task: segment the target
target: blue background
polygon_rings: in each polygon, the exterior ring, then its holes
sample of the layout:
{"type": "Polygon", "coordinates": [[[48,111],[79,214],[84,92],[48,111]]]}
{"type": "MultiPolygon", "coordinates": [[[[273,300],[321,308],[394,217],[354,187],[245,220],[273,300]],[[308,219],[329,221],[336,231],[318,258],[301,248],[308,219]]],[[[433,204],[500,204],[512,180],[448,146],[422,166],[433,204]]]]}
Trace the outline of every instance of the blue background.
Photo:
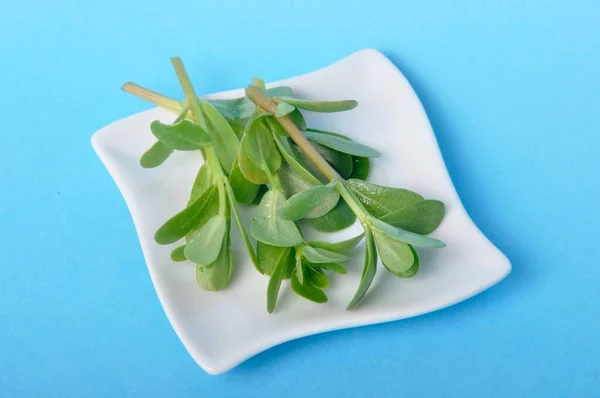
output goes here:
{"type": "Polygon", "coordinates": [[[0,138],[0,397],[154,396],[159,397],[315,396],[490,397],[600,397],[600,218],[600,118],[600,4],[597,0],[423,1],[192,1],[20,1],[4,3],[0,18],[0,138]],[[116,187],[90,147],[90,134],[109,123],[150,106],[118,90],[123,81],[132,80],[174,96],[180,94],[167,57],[181,54],[202,93],[244,86],[253,74],[272,80],[312,71],[368,46],[381,50],[409,77],[429,114],[454,183],[472,218],[513,262],[513,273],[496,287],[468,301],[439,312],[404,321],[313,336],[277,346],[218,378],[205,374],[187,354],[164,316],[151,284],[128,211],[116,187]]]}

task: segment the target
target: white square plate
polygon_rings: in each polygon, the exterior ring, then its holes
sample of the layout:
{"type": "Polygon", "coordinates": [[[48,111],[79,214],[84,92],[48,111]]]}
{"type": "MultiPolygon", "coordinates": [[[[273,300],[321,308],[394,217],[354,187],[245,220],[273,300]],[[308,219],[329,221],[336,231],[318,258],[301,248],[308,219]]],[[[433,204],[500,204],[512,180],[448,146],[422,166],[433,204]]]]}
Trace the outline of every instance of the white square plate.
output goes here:
{"type": "MultiPolygon", "coordinates": [[[[338,329],[402,319],[440,309],[471,297],[503,279],[512,268],[505,256],[487,240],[467,215],[450,180],[429,122],[420,102],[407,80],[387,58],[375,50],[362,50],[326,68],[272,84],[292,86],[297,96],[309,99],[357,99],[360,107],[352,111],[334,114],[305,113],[309,126],[343,133],[380,151],[383,157],[373,161],[369,181],[413,190],[428,198],[443,200],[447,207],[447,216],[433,236],[447,243],[447,248],[421,251],[421,269],[416,277],[406,280],[395,277],[380,266],[375,280],[368,294],[357,308],[349,312],[344,309],[358,286],[362,265],[363,244],[357,248],[347,276],[335,275],[326,291],[330,302],[320,305],[309,302],[291,293],[288,283],[284,282],[275,314],[269,315],[266,310],[266,290],[268,278],[257,273],[249,261],[235,227],[232,232],[235,269],[230,286],[223,292],[206,292],[196,285],[194,264],[188,263],[172,263],[169,252],[177,245],[161,246],[152,240],[156,229],[185,206],[193,180],[202,161],[199,153],[176,152],[165,164],[155,169],[142,169],[139,165],[139,157],[155,141],[149,129],[152,120],[172,121],[174,116],[160,109],[151,109],[108,125],[93,135],[92,145],[124,196],[134,221],[148,269],[158,296],[167,316],[187,350],[202,368],[214,375],[228,370],[250,357],[277,344],[307,335],[338,329]]],[[[361,230],[355,225],[336,234],[309,236],[331,240],[352,237],[361,230]]],[[[211,98],[226,98],[243,96],[243,89],[211,95],[211,98]]],[[[247,226],[253,209],[243,212],[247,226]]]]}

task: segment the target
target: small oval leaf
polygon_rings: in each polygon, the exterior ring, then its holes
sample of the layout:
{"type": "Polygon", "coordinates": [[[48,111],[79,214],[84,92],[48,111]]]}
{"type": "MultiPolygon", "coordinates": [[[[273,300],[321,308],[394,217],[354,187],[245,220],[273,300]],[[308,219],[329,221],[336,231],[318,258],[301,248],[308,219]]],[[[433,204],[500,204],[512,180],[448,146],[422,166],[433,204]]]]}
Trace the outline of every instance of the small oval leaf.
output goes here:
{"type": "MultiPolygon", "coordinates": [[[[320,217],[326,214],[338,203],[336,199],[332,207],[323,207],[322,205],[327,198],[333,192],[336,182],[325,185],[314,186],[306,190],[297,193],[291,196],[284,204],[280,211],[280,216],[287,220],[298,220],[302,218],[315,218],[320,217]]],[[[336,195],[339,201],[339,194],[336,195]]]]}
{"type": "Polygon", "coordinates": [[[371,218],[370,221],[374,227],[380,232],[392,238],[416,247],[431,248],[441,248],[447,246],[442,241],[410,232],[386,223],[376,218],[371,218]]]}
{"type": "Polygon", "coordinates": [[[288,103],[298,108],[316,112],[321,112],[326,113],[346,111],[354,109],[358,106],[358,102],[354,100],[325,101],[304,100],[291,97],[276,97],[280,100],[288,103]]]}
{"type": "Polygon", "coordinates": [[[187,260],[184,254],[185,245],[181,245],[173,250],[170,255],[170,258],[175,262],[182,262],[187,260]]]}
{"type": "Polygon", "coordinates": [[[166,161],[169,157],[174,151],[174,150],[167,147],[162,143],[158,141],[142,155],[140,159],[140,163],[141,167],[146,168],[153,168],[157,167],[166,161]]]}
{"type": "Polygon", "coordinates": [[[218,256],[217,260],[208,267],[200,265],[197,265],[196,270],[196,277],[198,285],[205,290],[214,291],[219,291],[224,289],[228,284],[230,280],[233,268],[231,250],[231,245],[229,237],[229,233],[225,233],[225,241],[218,256]]]}
{"type": "Polygon", "coordinates": [[[409,244],[405,243],[392,238],[387,235],[375,230],[374,235],[377,249],[382,262],[389,271],[397,275],[401,273],[406,272],[411,268],[414,263],[414,256],[409,244]]]}
{"type": "Polygon", "coordinates": [[[372,158],[376,158],[381,156],[380,152],[364,145],[329,133],[323,133],[315,129],[311,129],[304,132],[307,139],[337,151],[355,156],[372,158]]]}
{"type": "Polygon", "coordinates": [[[424,200],[409,205],[379,218],[383,221],[394,226],[422,235],[426,235],[434,231],[441,223],[445,215],[445,207],[443,202],[435,200],[424,200]]]}
{"type": "Polygon", "coordinates": [[[250,228],[250,233],[255,239],[275,246],[287,247],[296,246],[304,241],[295,223],[292,221],[282,219],[279,215],[279,211],[285,200],[284,193],[276,190],[271,190],[265,194],[251,223],[250,228]]]}
{"type": "Polygon", "coordinates": [[[188,120],[182,120],[174,124],[164,124],[157,120],[152,122],[150,128],[154,136],[164,145],[168,148],[175,150],[187,151],[192,150],[197,150],[210,143],[212,139],[204,129],[188,120]]]}
{"type": "Polygon", "coordinates": [[[318,265],[323,269],[325,269],[333,272],[339,274],[347,274],[347,269],[343,264],[337,263],[323,263],[318,265]]]}
{"type": "Polygon", "coordinates": [[[246,178],[240,169],[239,162],[237,157],[233,165],[231,173],[229,177],[229,181],[236,201],[242,204],[251,204],[257,195],[259,189],[259,185],[253,183],[246,178]]]}
{"type": "Polygon", "coordinates": [[[213,263],[219,255],[222,246],[225,240],[225,233],[227,228],[225,215],[217,215],[210,219],[190,237],[184,251],[186,258],[194,263],[204,265],[213,263]]]}
{"type": "Polygon", "coordinates": [[[269,182],[268,175],[262,170],[258,168],[252,163],[248,157],[244,148],[244,144],[247,136],[244,136],[241,141],[241,144],[239,148],[238,159],[238,165],[243,176],[249,181],[255,184],[264,184],[269,182]]]}
{"type": "Polygon", "coordinates": [[[309,262],[317,264],[324,263],[340,262],[348,260],[350,258],[342,254],[324,249],[319,248],[315,248],[307,245],[302,248],[302,254],[309,262]]]}
{"type": "Polygon", "coordinates": [[[404,189],[387,187],[378,185],[355,179],[351,179],[346,182],[346,187],[350,189],[356,196],[359,201],[364,205],[367,211],[375,217],[380,218],[399,209],[423,200],[422,196],[414,192],[404,189]]]}
{"type": "Polygon", "coordinates": [[[281,157],[273,140],[271,132],[259,118],[249,122],[249,126],[247,127],[243,142],[245,153],[252,164],[257,168],[263,171],[274,173],[278,170],[281,164],[281,157]]]}

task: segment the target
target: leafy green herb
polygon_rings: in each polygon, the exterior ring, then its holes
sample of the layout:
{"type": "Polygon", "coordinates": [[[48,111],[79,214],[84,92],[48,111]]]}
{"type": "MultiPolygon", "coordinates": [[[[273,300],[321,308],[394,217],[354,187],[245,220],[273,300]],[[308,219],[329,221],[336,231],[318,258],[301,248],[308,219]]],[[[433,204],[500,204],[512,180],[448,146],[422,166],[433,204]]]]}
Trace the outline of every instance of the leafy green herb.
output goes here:
{"type": "Polygon", "coordinates": [[[158,140],[140,159],[141,166],[147,168],[159,166],[176,150],[199,150],[204,160],[194,182],[187,207],[167,221],[154,235],[159,244],[171,244],[185,237],[187,243],[171,251],[172,261],[189,259],[197,264],[196,273],[199,286],[208,290],[222,290],[227,286],[233,271],[230,231],[232,213],[249,255],[257,270],[270,276],[267,292],[267,311],[274,312],[283,279],[291,278],[291,287],[298,295],[318,303],[327,302],[327,297],[323,291],[329,284],[328,271],[345,275],[348,269],[339,262],[347,260],[356,246],[365,237],[365,261],[360,283],[347,309],[355,307],[366,294],[375,276],[378,253],[385,268],[398,277],[410,278],[419,271],[419,256],[414,247],[439,248],[445,246],[443,242],[425,235],[434,231],[442,221],[445,211],[443,203],[436,200],[426,200],[416,192],[372,184],[365,181],[368,176],[372,158],[380,156],[379,152],[338,133],[308,128],[300,109],[322,112],[337,112],[355,108],[357,101],[312,101],[295,98],[289,87],[266,88],[263,80],[256,77],[246,91],[246,97],[228,100],[200,100],[179,57],[171,60],[185,96],[184,101],[174,100],[131,83],[124,84],[123,89],[178,114],[173,124],[152,123],[151,130],[158,140]],[[358,218],[365,233],[341,242],[305,241],[295,221],[304,220],[315,229],[328,233],[349,227],[358,218]],[[256,240],[256,253],[238,211],[238,204],[259,204],[250,225],[250,233],[256,240]]]}

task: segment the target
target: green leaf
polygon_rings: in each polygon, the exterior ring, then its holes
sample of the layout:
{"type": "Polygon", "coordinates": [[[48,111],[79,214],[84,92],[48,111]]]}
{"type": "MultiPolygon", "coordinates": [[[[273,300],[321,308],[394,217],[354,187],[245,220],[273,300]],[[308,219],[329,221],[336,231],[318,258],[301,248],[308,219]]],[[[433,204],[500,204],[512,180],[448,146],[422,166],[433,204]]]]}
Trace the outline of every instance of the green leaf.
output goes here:
{"type": "Polygon", "coordinates": [[[275,117],[279,118],[287,115],[293,112],[296,108],[293,106],[285,102],[278,102],[276,110],[275,117]]]}
{"type": "Polygon", "coordinates": [[[171,252],[170,257],[174,262],[182,262],[187,260],[184,254],[185,244],[176,248],[171,252]]]}
{"type": "Polygon", "coordinates": [[[313,286],[312,284],[308,283],[303,284],[299,282],[297,274],[295,270],[292,274],[291,280],[291,284],[292,290],[300,296],[317,303],[324,303],[328,301],[327,297],[323,291],[313,286]]]}
{"type": "Polygon", "coordinates": [[[358,104],[358,102],[354,100],[326,101],[316,101],[299,99],[291,97],[286,97],[280,96],[276,98],[288,103],[298,108],[310,111],[328,113],[346,111],[356,108],[358,104]]]}
{"type": "Polygon", "coordinates": [[[376,248],[372,232],[369,230],[365,230],[366,241],[365,262],[359,286],[353,298],[347,307],[347,310],[354,308],[363,298],[371,285],[376,273],[377,257],[376,248]]]}
{"type": "MultiPolygon", "coordinates": [[[[233,121],[248,119],[254,114],[256,108],[253,102],[246,97],[239,97],[241,98],[222,100],[208,100],[227,120],[233,121]]],[[[267,95],[271,97],[276,96],[288,96],[293,95],[293,90],[288,87],[282,86],[271,88],[266,90],[267,95]]]]}
{"type": "Polygon", "coordinates": [[[318,265],[323,269],[329,270],[335,273],[340,274],[347,274],[347,269],[343,264],[337,263],[323,263],[318,265]]]}
{"type": "Polygon", "coordinates": [[[302,254],[309,262],[317,264],[324,263],[340,262],[348,260],[350,258],[342,254],[324,249],[319,248],[315,248],[307,245],[302,247],[302,254]]]}
{"type": "Polygon", "coordinates": [[[329,278],[319,269],[308,266],[307,269],[307,282],[319,289],[325,289],[329,284],[329,278]]]}
{"type": "Polygon", "coordinates": [[[203,164],[200,168],[193,184],[188,205],[192,203],[199,197],[209,188],[214,185],[214,178],[212,172],[210,168],[207,164],[203,164]]]}
{"type": "Polygon", "coordinates": [[[271,132],[261,120],[253,120],[247,128],[243,142],[245,151],[251,163],[257,168],[266,172],[275,173],[281,165],[281,157],[273,140],[271,132]]]}
{"type": "Polygon", "coordinates": [[[251,223],[250,228],[250,233],[256,240],[276,246],[287,247],[296,246],[304,241],[295,223],[292,221],[282,219],[279,215],[279,211],[285,200],[284,193],[276,190],[271,190],[265,194],[251,223]]]}
{"type": "Polygon", "coordinates": [[[285,271],[284,278],[289,278],[291,271],[295,265],[295,252],[293,247],[282,247],[270,245],[263,242],[257,241],[257,251],[258,261],[265,274],[272,275],[275,269],[279,264],[283,264],[283,268],[285,271]]]}
{"type": "Polygon", "coordinates": [[[382,221],[405,230],[424,235],[431,233],[439,226],[443,219],[445,214],[445,207],[443,202],[435,200],[424,200],[404,207],[386,215],[380,218],[382,221]]]}
{"type": "Polygon", "coordinates": [[[212,198],[217,196],[216,191],[216,186],[212,186],[211,188],[205,191],[202,195],[186,208],[168,220],[164,225],[159,228],[155,234],[155,239],[157,243],[164,245],[173,243],[181,239],[192,230],[198,226],[209,206],[212,198]]]}
{"type": "Polygon", "coordinates": [[[356,217],[354,213],[343,199],[340,199],[337,204],[336,207],[324,216],[317,218],[306,220],[310,226],[319,231],[324,232],[335,232],[346,228],[354,224],[356,217]]]}
{"type": "Polygon", "coordinates": [[[370,218],[370,221],[374,227],[380,232],[392,238],[416,247],[431,248],[441,248],[447,246],[442,241],[410,232],[386,223],[376,218],[370,218]]]}
{"type": "Polygon", "coordinates": [[[206,290],[215,291],[223,290],[228,284],[231,277],[233,265],[232,263],[231,246],[228,231],[225,235],[225,241],[221,248],[219,255],[216,261],[210,265],[210,268],[201,265],[197,265],[196,270],[196,275],[197,281],[200,287],[206,290]]]}
{"type": "Polygon", "coordinates": [[[158,141],[149,149],[144,153],[140,159],[140,165],[144,168],[153,168],[157,167],[166,161],[170,155],[174,152],[172,149],[168,148],[162,143],[158,141]]]}
{"type": "Polygon", "coordinates": [[[175,150],[187,151],[192,150],[197,150],[210,143],[212,139],[207,132],[201,127],[188,120],[182,120],[174,124],[164,124],[157,120],[151,123],[150,129],[154,136],[164,145],[168,148],[175,150]]]}
{"type": "Polygon", "coordinates": [[[335,181],[325,185],[313,186],[305,190],[292,195],[284,204],[280,211],[280,216],[287,220],[297,220],[303,218],[316,218],[324,215],[331,211],[339,199],[339,195],[334,190],[336,183],[335,181]],[[331,200],[332,206],[323,206],[325,200],[331,200]],[[332,191],[336,193],[337,199],[333,200],[331,195],[332,191]]]}
{"type": "Polygon", "coordinates": [[[231,173],[229,177],[229,181],[234,194],[234,196],[237,202],[243,204],[251,204],[255,198],[257,194],[260,186],[251,182],[245,177],[240,169],[239,163],[237,157],[233,165],[231,173]]]}
{"type": "Polygon", "coordinates": [[[349,178],[360,180],[366,180],[369,174],[370,168],[370,159],[365,157],[361,157],[353,156],[353,169],[351,174],[349,178]]]}
{"type": "Polygon", "coordinates": [[[230,125],[232,129],[238,138],[239,139],[241,139],[244,133],[245,129],[245,125],[240,125],[230,122],[230,125]]]}
{"type": "Polygon", "coordinates": [[[256,269],[259,273],[263,274],[264,272],[260,265],[257,257],[249,237],[244,226],[235,201],[235,195],[229,181],[225,180],[225,187],[227,191],[227,200],[230,206],[231,213],[233,214],[234,218],[243,241],[246,247],[249,256],[256,269]]]}
{"type": "Polygon", "coordinates": [[[369,213],[378,218],[382,217],[397,210],[405,207],[409,205],[423,200],[422,196],[414,192],[403,189],[386,187],[369,183],[364,181],[353,179],[346,181],[346,187],[350,189],[364,206],[369,213]]]}
{"type": "Polygon", "coordinates": [[[410,269],[404,272],[403,272],[396,274],[398,276],[404,278],[409,278],[414,277],[417,273],[419,269],[419,258],[418,254],[415,249],[411,246],[409,245],[414,257],[414,262],[410,269]]]}
{"type": "Polygon", "coordinates": [[[376,230],[374,232],[375,240],[378,252],[382,262],[389,271],[397,275],[407,271],[411,268],[414,263],[414,255],[409,245],[403,242],[397,240],[376,230]]]}
{"type": "Polygon", "coordinates": [[[213,263],[219,255],[221,247],[224,243],[227,227],[226,218],[222,215],[216,215],[209,220],[191,236],[185,248],[184,252],[187,259],[197,264],[205,265],[213,263]]]}
{"type": "MultiPolygon", "coordinates": [[[[308,170],[304,161],[296,152],[287,138],[281,137],[274,135],[274,140],[279,149],[280,152],[289,166],[301,176],[304,180],[312,185],[320,185],[321,181],[314,176],[312,172],[308,170]]],[[[279,171],[281,175],[281,170],[284,166],[283,164],[279,171]]]]}
{"type": "MultiPolygon", "coordinates": [[[[283,164],[279,170],[279,176],[281,184],[287,197],[291,197],[316,187],[308,181],[304,179],[302,175],[286,164],[283,164]]],[[[320,202],[305,215],[306,218],[313,218],[322,216],[328,213],[335,207],[339,200],[339,193],[332,189],[327,192],[320,192],[324,194],[320,202]]],[[[318,187],[322,187],[321,183],[319,183],[318,187]]]]}
{"type": "Polygon", "coordinates": [[[345,179],[349,178],[353,170],[353,158],[352,156],[326,147],[318,144],[313,144],[313,145],[325,160],[339,173],[341,177],[345,179]]]}
{"type": "Polygon", "coordinates": [[[243,176],[249,181],[255,184],[264,184],[269,182],[268,175],[262,170],[254,166],[254,165],[249,159],[245,150],[245,142],[247,139],[247,137],[243,135],[239,149],[238,158],[238,165],[243,176]]]}
{"type": "Polygon", "coordinates": [[[324,249],[335,252],[348,256],[356,246],[361,242],[364,237],[364,233],[362,233],[355,237],[339,242],[332,243],[328,242],[320,241],[312,241],[306,242],[312,247],[324,249]]]}
{"type": "Polygon", "coordinates": [[[231,172],[234,160],[237,156],[239,141],[237,136],[227,121],[212,104],[206,101],[199,100],[199,105],[202,111],[204,118],[202,127],[207,131],[211,138],[211,144],[215,151],[223,168],[227,173],[231,172]]]}
{"type": "Polygon", "coordinates": [[[373,158],[381,157],[381,153],[376,150],[359,143],[352,141],[348,139],[333,135],[329,133],[317,132],[314,128],[309,131],[305,131],[304,133],[307,139],[337,151],[355,156],[373,158]]]}
{"type": "MultiPolygon", "coordinates": [[[[273,271],[272,275],[269,281],[267,289],[267,312],[272,313],[276,305],[277,299],[281,285],[286,264],[283,262],[278,262],[275,267],[273,271]]],[[[287,249],[291,251],[288,247],[287,249]]]]}

